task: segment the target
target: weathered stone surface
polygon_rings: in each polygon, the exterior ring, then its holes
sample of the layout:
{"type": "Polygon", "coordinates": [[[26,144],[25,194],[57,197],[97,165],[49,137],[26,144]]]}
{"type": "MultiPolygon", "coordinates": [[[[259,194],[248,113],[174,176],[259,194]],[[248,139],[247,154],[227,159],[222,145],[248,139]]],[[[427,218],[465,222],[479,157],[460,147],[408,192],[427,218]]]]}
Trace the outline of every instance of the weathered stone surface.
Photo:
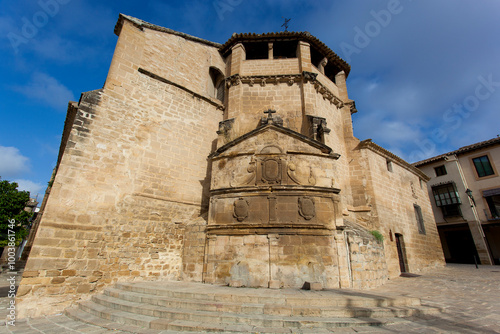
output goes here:
{"type": "Polygon", "coordinates": [[[322,290],[322,286],[320,282],[309,282],[305,281],[302,287],[303,290],[315,290],[317,291],[322,290]]]}
{"type": "MultiPolygon", "coordinates": [[[[310,54],[326,47],[303,35],[286,35],[286,40],[298,43],[294,57],[270,59],[246,59],[246,47],[237,39],[224,46],[142,23],[121,15],[116,30],[119,37],[104,88],[82,94],[71,123],[65,129],[57,170],[20,287],[17,304],[19,317],[55,313],[115,282],[143,280],[187,280],[257,287],[301,287],[306,282],[317,282],[324,288],[371,288],[400,273],[395,234],[402,241],[404,262],[412,273],[444,262],[427,192],[410,185],[424,183],[427,177],[407,163],[369,141],[361,142],[352,135],[353,100],[348,99],[346,81],[349,67],[331,52],[326,66],[319,71],[319,62],[310,54]],[[415,204],[422,209],[426,234],[419,233],[413,210],[415,204]],[[377,230],[385,239],[377,241],[368,231],[377,230]]],[[[262,36],[254,36],[257,42],[273,43],[262,36]]]]}

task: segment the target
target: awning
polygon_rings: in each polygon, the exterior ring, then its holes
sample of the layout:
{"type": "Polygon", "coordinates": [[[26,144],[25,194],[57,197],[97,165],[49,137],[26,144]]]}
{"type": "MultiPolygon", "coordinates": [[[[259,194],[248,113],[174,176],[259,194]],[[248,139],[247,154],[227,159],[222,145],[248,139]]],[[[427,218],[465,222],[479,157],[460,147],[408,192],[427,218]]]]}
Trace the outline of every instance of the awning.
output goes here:
{"type": "Polygon", "coordinates": [[[482,191],[483,195],[483,197],[487,197],[491,196],[500,195],[500,188],[496,188],[494,189],[484,190],[482,191]]]}

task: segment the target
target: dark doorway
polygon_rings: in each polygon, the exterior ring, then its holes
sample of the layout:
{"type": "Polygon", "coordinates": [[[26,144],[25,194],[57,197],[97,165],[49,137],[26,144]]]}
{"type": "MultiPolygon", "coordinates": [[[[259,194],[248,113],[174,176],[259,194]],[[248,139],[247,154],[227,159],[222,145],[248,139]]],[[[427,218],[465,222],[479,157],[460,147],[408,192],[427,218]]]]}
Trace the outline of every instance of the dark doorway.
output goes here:
{"type": "Polygon", "coordinates": [[[467,224],[461,224],[459,225],[439,226],[438,229],[442,244],[446,262],[449,263],[454,263],[475,264],[475,259],[479,262],[479,259],[472,235],[467,224]]]}
{"type": "Polygon", "coordinates": [[[491,254],[494,260],[494,264],[499,265],[500,265],[500,223],[494,223],[496,224],[483,225],[483,229],[490,248],[491,254]]]}
{"type": "Polygon", "coordinates": [[[400,268],[401,273],[403,273],[407,272],[404,249],[403,236],[400,234],[396,233],[395,236],[398,255],[400,268]]]}

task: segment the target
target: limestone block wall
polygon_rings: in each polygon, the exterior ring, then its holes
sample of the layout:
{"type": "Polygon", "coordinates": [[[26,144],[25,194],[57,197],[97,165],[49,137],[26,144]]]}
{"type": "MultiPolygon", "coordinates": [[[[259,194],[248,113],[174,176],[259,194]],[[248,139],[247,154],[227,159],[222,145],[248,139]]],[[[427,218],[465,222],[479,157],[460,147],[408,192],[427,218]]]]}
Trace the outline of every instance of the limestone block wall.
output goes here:
{"type": "Polygon", "coordinates": [[[266,116],[263,112],[269,109],[276,110],[277,115],[280,115],[283,119],[283,126],[287,127],[295,131],[299,131],[302,126],[302,112],[301,101],[300,84],[296,83],[291,85],[286,82],[281,82],[277,84],[271,82],[264,85],[258,84],[250,85],[242,82],[240,90],[242,104],[241,111],[236,116],[230,113],[230,117],[236,117],[234,126],[233,135],[236,138],[258,127],[262,117],[266,116]]]}
{"type": "Polygon", "coordinates": [[[120,35],[115,51],[106,82],[107,86],[115,91],[120,92],[133,90],[133,87],[126,83],[127,79],[134,76],[134,72],[139,68],[143,68],[159,76],[197,93],[206,96],[211,94],[207,90],[211,86],[210,67],[212,66],[225,73],[225,61],[218,52],[218,44],[206,41],[195,41],[199,39],[183,34],[169,33],[141,27],[126,19],[118,22],[115,32],[120,35]]]}
{"type": "Polygon", "coordinates": [[[365,188],[366,193],[371,194],[370,202],[373,209],[372,218],[374,228],[384,235],[384,245],[389,276],[394,277],[400,274],[399,261],[395,238],[396,233],[402,235],[405,260],[407,271],[415,273],[424,270],[428,267],[444,265],[444,259],[437,229],[426,188],[426,184],[419,174],[409,170],[390,156],[372,149],[364,148],[362,153],[366,158],[368,168],[366,172],[370,174],[371,186],[365,188]],[[425,232],[419,231],[414,205],[420,207],[423,219],[425,232]],[[387,167],[389,160],[391,166],[387,167]]]}
{"type": "Polygon", "coordinates": [[[292,288],[301,288],[305,282],[320,282],[324,288],[339,288],[338,256],[333,236],[329,235],[266,234],[264,235],[221,235],[208,237],[207,266],[204,281],[210,283],[229,284],[235,281],[244,286],[255,287],[269,287],[270,282],[274,281],[281,287],[292,288]]]}
{"type": "Polygon", "coordinates": [[[333,94],[338,97],[341,97],[339,89],[339,87],[327,77],[322,73],[314,66],[311,66],[311,72],[316,73],[317,75],[316,80],[317,80],[329,90],[333,94]]]}
{"type": "Polygon", "coordinates": [[[269,273],[269,241],[267,235],[250,235],[228,236],[216,236],[208,238],[208,244],[206,252],[207,263],[204,278],[204,282],[221,284],[228,284],[233,280],[240,281],[242,286],[257,287],[268,287],[269,273]]]}
{"type": "MultiPolygon", "coordinates": [[[[342,195],[342,197],[346,206],[344,213],[347,215],[354,215],[354,208],[359,207],[368,207],[370,210],[368,215],[370,216],[377,217],[377,207],[373,207],[373,195],[374,193],[371,173],[369,173],[369,164],[366,155],[367,154],[365,150],[361,150],[356,148],[348,152],[347,159],[344,160],[338,159],[345,162],[347,160],[349,175],[348,179],[350,187],[346,188],[342,195]],[[350,214],[347,206],[353,207],[350,214]]],[[[365,227],[369,229],[378,228],[372,219],[367,219],[363,221],[365,227]]]]}
{"type": "Polygon", "coordinates": [[[299,58],[291,58],[289,59],[264,59],[246,60],[242,61],[241,68],[241,76],[252,75],[256,76],[259,75],[269,75],[292,74],[299,74],[299,58]]]}
{"type": "Polygon", "coordinates": [[[351,287],[357,289],[366,289],[376,287],[385,283],[388,277],[386,261],[385,260],[386,256],[384,248],[383,242],[377,240],[365,229],[359,227],[347,222],[346,239],[348,243],[351,287]]]}
{"type": "Polygon", "coordinates": [[[207,213],[205,213],[200,216],[187,221],[184,227],[183,249],[182,256],[182,269],[181,276],[182,280],[200,282],[203,280],[204,260],[204,256],[206,244],[207,213]]]}
{"type": "Polygon", "coordinates": [[[349,203],[348,199],[350,186],[349,175],[349,161],[351,161],[350,155],[350,151],[346,144],[345,137],[349,135],[345,130],[344,125],[344,114],[340,105],[336,105],[333,101],[325,98],[323,94],[319,92],[313,83],[307,83],[303,85],[304,89],[304,96],[307,115],[316,116],[325,118],[327,126],[331,131],[324,135],[324,143],[328,146],[332,148],[334,152],[340,154],[335,175],[335,181],[336,187],[342,189],[341,195],[344,202],[349,203]]]}
{"type": "MultiPolygon", "coordinates": [[[[182,266],[194,272],[202,263],[202,259],[193,250],[199,247],[199,234],[206,223],[207,197],[210,181],[207,157],[215,146],[217,123],[223,119],[221,107],[203,92],[203,86],[195,86],[195,75],[168,73],[171,83],[139,72],[141,65],[156,70],[165,59],[153,57],[159,36],[146,29],[141,29],[125,21],[122,28],[105,86],[102,90],[83,95],[66,148],[59,166],[52,189],[18,292],[18,317],[58,313],[76,301],[88,298],[108,285],[118,281],[172,279],[181,279],[182,266]],[[183,249],[187,232],[190,250],[183,249]],[[190,89],[183,87],[181,83],[190,84],[190,89]]],[[[209,64],[218,53],[210,46],[191,46],[192,58],[183,60],[187,66],[193,61],[209,64]]],[[[192,279],[201,280],[200,276],[188,275],[192,279]]]]}

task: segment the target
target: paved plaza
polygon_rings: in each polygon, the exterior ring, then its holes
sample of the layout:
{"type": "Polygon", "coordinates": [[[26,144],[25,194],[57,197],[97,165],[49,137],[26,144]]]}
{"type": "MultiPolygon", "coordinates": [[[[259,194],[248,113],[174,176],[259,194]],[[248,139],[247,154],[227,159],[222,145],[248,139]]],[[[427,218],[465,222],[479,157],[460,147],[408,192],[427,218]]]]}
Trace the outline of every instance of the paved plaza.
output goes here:
{"type": "MultiPolygon", "coordinates": [[[[474,265],[466,265],[448,264],[446,268],[438,269],[417,277],[402,277],[392,280],[384,286],[371,290],[378,293],[383,292],[397,293],[402,295],[421,298],[422,304],[440,307],[444,310],[441,314],[429,316],[422,318],[408,318],[404,321],[395,324],[382,327],[335,328],[334,333],[500,333],[500,266],[479,266],[478,270],[474,265]]],[[[0,334],[9,333],[90,333],[94,334],[107,333],[148,333],[163,334],[176,332],[136,329],[127,325],[117,325],[113,327],[104,328],[75,321],[61,314],[42,318],[16,320],[15,326],[8,326],[4,325],[0,327],[0,334]]],[[[7,276],[1,274],[0,292],[2,296],[0,300],[0,310],[3,319],[7,315],[9,299],[6,295],[8,291],[7,276]]],[[[283,329],[280,333],[328,333],[333,332],[319,329],[303,330],[283,329]]]]}

